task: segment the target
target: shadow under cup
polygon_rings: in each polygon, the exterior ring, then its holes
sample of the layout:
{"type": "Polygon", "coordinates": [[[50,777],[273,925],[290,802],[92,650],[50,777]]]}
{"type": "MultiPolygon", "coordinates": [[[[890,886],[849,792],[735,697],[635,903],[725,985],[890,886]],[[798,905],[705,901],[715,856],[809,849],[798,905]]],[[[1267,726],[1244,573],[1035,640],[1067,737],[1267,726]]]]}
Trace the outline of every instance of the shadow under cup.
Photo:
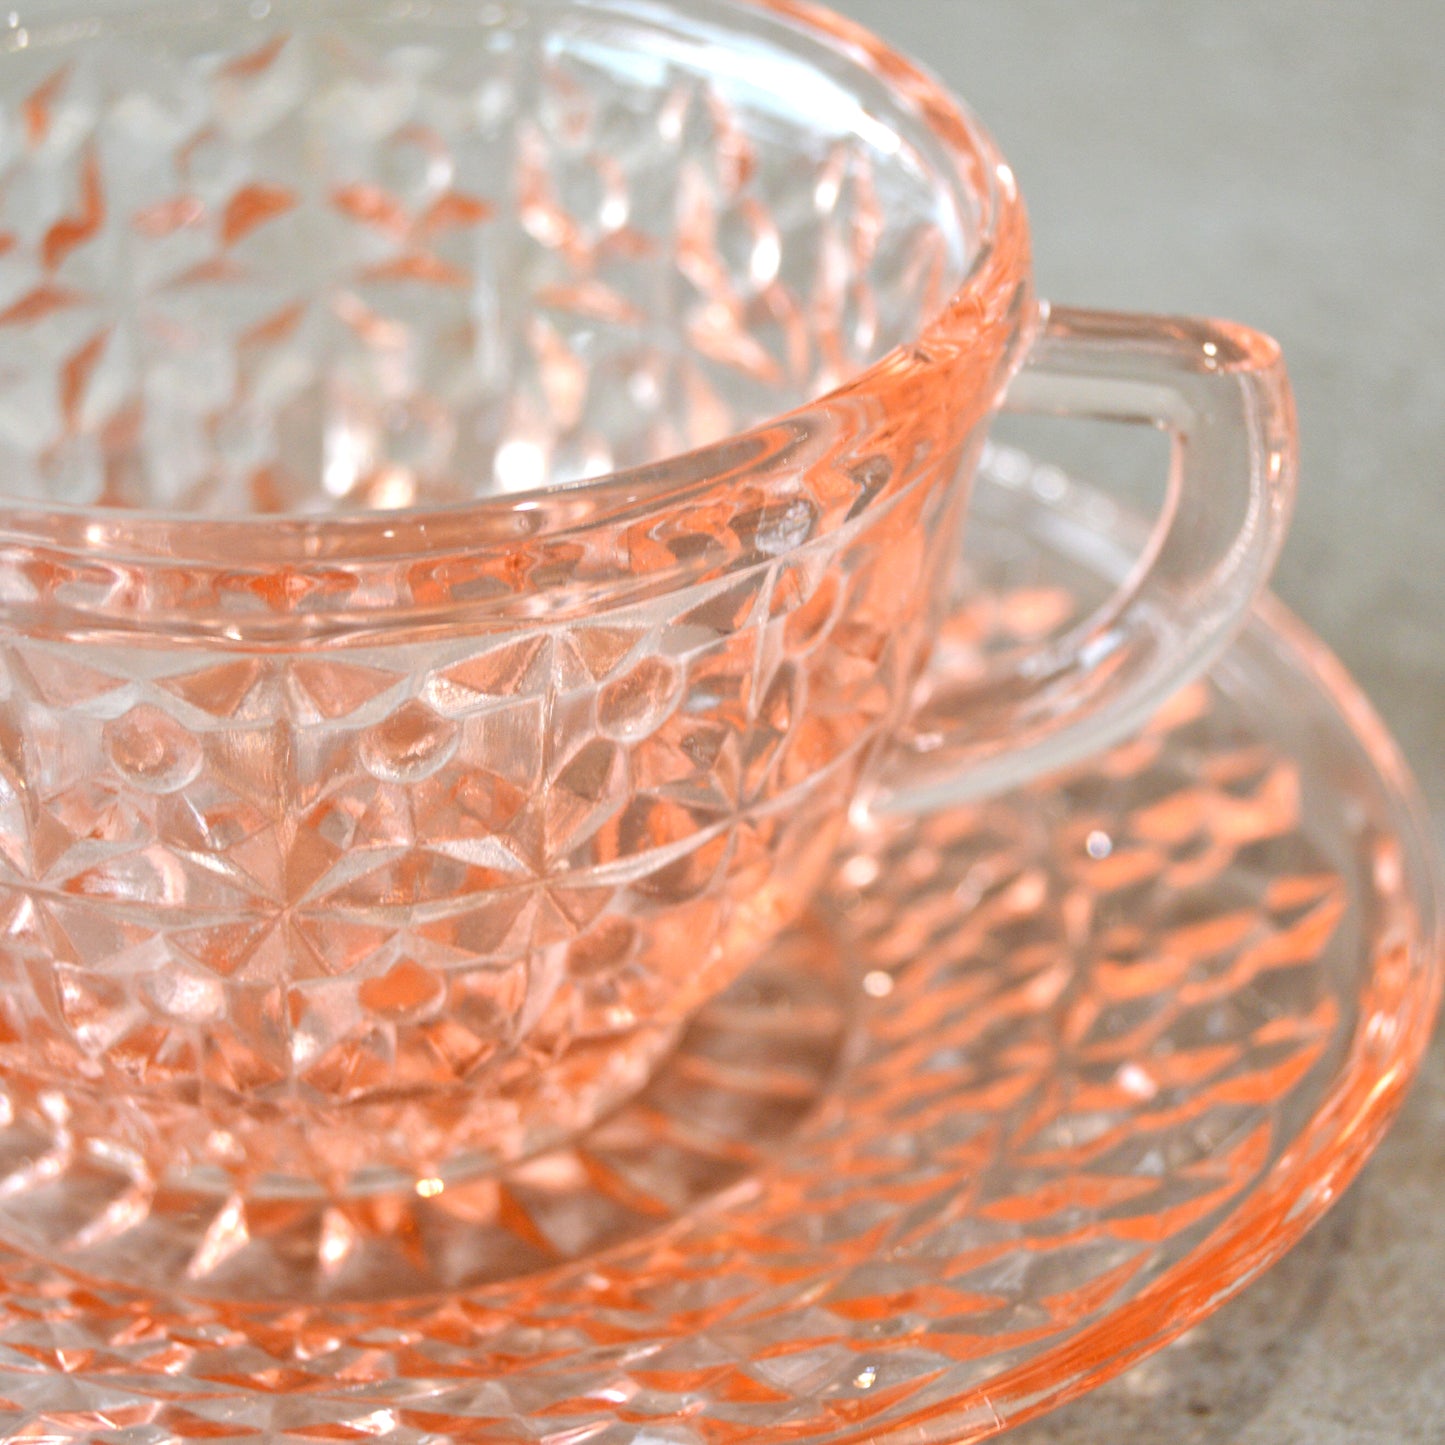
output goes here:
{"type": "MultiPolygon", "coordinates": [[[[0,1055],[5,1173],[52,1179],[81,1157],[124,1180],[125,1228],[171,1188],[253,1201],[379,1194],[481,1174],[582,1128],[643,1083],[683,1021],[802,911],[830,861],[867,765],[899,722],[943,594],[968,471],[1028,313],[1024,223],[986,139],[904,64],[849,29],[778,5],[272,3],[249,6],[116,4],[0,37],[0,549],[0,1055]]],[[[15,1188],[0,1233],[26,1234],[15,1188]]]]}

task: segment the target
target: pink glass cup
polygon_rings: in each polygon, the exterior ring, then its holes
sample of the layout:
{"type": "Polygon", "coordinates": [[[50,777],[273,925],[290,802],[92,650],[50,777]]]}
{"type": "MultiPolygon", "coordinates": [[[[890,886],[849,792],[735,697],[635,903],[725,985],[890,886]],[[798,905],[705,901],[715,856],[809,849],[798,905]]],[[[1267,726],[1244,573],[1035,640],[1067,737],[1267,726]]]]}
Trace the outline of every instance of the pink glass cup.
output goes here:
{"type": "MultiPolygon", "coordinates": [[[[102,11],[63,0],[0,33],[0,1070],[0,1237],[94,1273],[224,1293],[268,1230],[282,1293],[347,1292],[345,1270],[286,1213],[395,1220],[582,1128],[642,1084],[685,1021],[807,906],[858,809],[920,810],[1008,785],[1114,740],[1208,662],[1243,617],[1274,562],[1294,486],[1293,413],[1276,345],[1236,324],[1046,309],[1032,295],[1026,222],[1012,174],[978,124],[929,78],[853,24],[788,0],[503,0],[260,0],[251,6],[124,0],[102,11]],[[1023,649],[966,691],[929,695],[925,667],[943,616],[969,483],[991,417],[1004,406],[1164,427],[1175,441],[1168,503],[1151,550],[1113,605],[1061,640],[1023,649]],[[201,1215],[213,1220],[178,1259],[163,1244],[201,1215]]],[[[464,1277],[425,1242],[372,1292],[435,1287],[464,1277]]]]}

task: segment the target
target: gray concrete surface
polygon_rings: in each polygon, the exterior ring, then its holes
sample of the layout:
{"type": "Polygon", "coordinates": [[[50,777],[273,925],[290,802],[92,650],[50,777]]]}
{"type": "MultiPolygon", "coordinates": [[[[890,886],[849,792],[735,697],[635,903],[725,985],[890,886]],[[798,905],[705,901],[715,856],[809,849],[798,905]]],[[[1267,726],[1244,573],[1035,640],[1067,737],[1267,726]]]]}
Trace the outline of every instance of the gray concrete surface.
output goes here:
{"type": "MultiPolygon", "coordinates": [[[[832,0],[942,73],[988,122],[1020,177],[1033,217],[1041,292],[1073,303],[1236,316],[1282,339],[1298,393],[1304,464],[1301,502],[1276,589],[1344,659],[1402,741],[1445,835],[1445,7],[1439,0],[1215,0],[1192,6],[1147,0],[832,0]]],[[[1009,1437],[1033,1445],[1438,1445],[1445,1441],[1445,1041],[1440,1041],[1400,1123],[1345,1202],[1298,1251],[1192,1336],[1098,1393],[1009,1437]]],[[[1093,435],[1073,443],[1080,472],[1108,477],[1108,445],[1093,435]]]]}

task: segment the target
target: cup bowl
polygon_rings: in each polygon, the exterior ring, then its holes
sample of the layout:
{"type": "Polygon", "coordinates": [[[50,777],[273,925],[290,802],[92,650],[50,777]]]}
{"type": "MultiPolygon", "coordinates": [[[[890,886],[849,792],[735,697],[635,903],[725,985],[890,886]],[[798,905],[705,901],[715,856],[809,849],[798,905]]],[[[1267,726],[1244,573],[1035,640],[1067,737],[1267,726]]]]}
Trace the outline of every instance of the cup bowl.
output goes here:
{"type": "Polygon", "coordinates": [[[923,663],[972,458],[1027,321],[1024,223],[982,132],[920,76],[844,27],[784,6],[274,0],[245,8],[129,0],[103,14],[59,9],[0,57],[5,163],[0,461],[7,498],[0,1062],[12,1113],[42,1143],[59,1127],[146,1179],[248,1196],[369,1193],[477,1174],[578,1130],[641,1083],[684,1019],[802,910],[827,867],[869,760],[893,730],[923,663]]]}

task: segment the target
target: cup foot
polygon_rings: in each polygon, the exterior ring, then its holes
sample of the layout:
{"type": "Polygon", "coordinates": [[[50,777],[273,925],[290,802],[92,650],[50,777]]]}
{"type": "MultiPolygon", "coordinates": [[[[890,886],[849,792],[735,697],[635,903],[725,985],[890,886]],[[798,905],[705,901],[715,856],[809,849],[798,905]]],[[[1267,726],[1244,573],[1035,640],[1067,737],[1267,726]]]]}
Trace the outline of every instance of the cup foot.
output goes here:
{"type": "Polygon", "coordinates": [[[392,1189],[345,1197],[226,1193],[142,1181],[100,1151],[28,1134],[18,1122],[0,1130],[0,1241],[92,1278],[162,1293],[223,1300],[362,1301],[417,1297],[496,1283],[574,1261],[663,1226],[747,1176],[792,1133],[827,1088],[847,1035],[845,972],[835,939],[823,924],[810,920],[785,935],[731,989],[700,1011],[642,1089],[616,1111],[574,1140],[509,1167],[470,1178],[419,1178],[392,1189]]]}

